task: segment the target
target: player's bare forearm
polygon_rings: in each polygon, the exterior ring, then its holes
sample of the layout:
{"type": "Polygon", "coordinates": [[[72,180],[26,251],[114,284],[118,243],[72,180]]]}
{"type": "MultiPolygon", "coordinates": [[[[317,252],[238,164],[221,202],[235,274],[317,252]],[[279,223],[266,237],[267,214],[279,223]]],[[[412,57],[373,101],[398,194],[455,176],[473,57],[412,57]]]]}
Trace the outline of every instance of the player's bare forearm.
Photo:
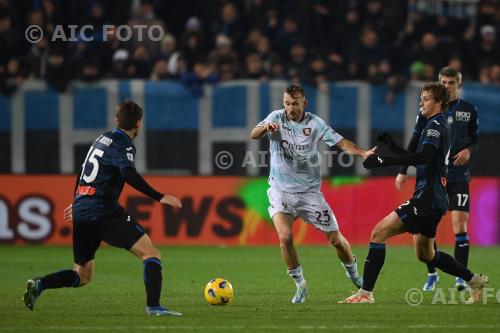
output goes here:
{"type": "Polygon", "coordinates": [[[258,139],[264,136],[267,132],[271,132],[272,133],[278,130],[280,126],[279,124],[275,123],[268,123],[264,125],[257,126],[252,130],[251,134],[251,138],[254,139],[258,139]]]}
{"type": "Polygon", "coordinates": [[[343,138],[342,140],[337,143],[337,146],[349,154],[363,157],[365,159],[376,151],[376,147],[371,150],[365,150],[361,148],[350,140],[343,138]]]}
{"type": "Polygon", "coordinates": [[[266,127],[264,126],[257,126],[251,131],[251,135],[250,135],[252,139],[259,139],[265,135],[267,131],[266,127]]]}

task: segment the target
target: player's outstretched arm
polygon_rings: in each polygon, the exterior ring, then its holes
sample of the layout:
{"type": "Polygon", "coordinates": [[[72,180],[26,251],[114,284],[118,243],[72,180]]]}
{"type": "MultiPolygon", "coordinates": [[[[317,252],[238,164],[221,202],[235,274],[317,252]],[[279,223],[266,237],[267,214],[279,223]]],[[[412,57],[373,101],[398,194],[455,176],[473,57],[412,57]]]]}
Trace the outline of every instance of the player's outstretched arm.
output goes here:
{"type": "Polygon", "coordinates": [[[272,133],[278,130],[280,126],[279,124],[275,123],[267,123],[267,124],[259,126],[257,126],[252,130],[251,135],[250,135],[252,139],[258,139],[264,136],[267,132],[271,132],[272,133]]]}
{"type": "Polygon", "coordinates": [[[426,164],[430,162],[434,156],[436,152],[436,147],[431,144],[424,144],[422,150],[417,153],[404,155],[394,156],[385,156],[374,154],[365,160],[363,164],[365,168],[370,169],[388,166],[391,165],[415,165],[426,164]]]}
{"type": "Polygon", "coordinates": [[[375,154],[378,147],[376,146],[374,147],[370,150],[364,150],[351,141],[347,139],[343,138],[343,139],[339,141],[336,145],[344,151],[352,155],[355,155],[360,156],[364,159],[366,159],[371,155],[375,154]]]}
{"type": "Polygon", "coordinates": [[[388,133],[384,132],[377,136],[377,140],[382,143],[386,145],[390,151],[396,154],[400,155],[404,155],[409,153],[408,151],[396,143],[392,136],[388,133]]]}
{"type": "Polygon", "coordinates": [[[168,194],[163,194],[158,192],[150,186],[138,172],[133,168],[128,167],[120,170],[123,180],[128,184],[137,190],[161,203],[173,206],[173,207],[180,208],[182,205],[179,199],[172,195],[168,194]]]}
{"type": "Polygon", "coordinates": [[[125,167],[120,170],[121,175],[124,181],[128,184],[135,189],[159,202],[163,198],[163,194],[158,192],[149,185],[145,180],[134,168],[130,167],[125,167]]]}

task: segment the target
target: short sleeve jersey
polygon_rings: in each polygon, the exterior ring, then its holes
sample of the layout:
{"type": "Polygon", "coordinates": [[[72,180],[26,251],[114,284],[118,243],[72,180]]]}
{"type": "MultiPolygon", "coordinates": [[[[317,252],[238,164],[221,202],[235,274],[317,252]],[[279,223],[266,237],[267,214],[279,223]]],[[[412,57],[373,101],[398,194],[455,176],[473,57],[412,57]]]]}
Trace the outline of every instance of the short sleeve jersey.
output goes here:
{"type": "Polygon", "coordinates": [[[321,140],[331,147],[344,138],[337,133],[319,117],[306,111],[301,122],[294,122],[288,118],[284,109],[280,109],[272,112],[256,126],[264,126],[268,123],[275,123],[279,124],[279,129],[273,133],[268,132],[267,135],[270,141],[270,167],[269,184],[274,188],[288,192],[314,192],[320,190],[321,182],[320,165],[321,161],[320,154],[318,150],[318,142],[321,140]]]}

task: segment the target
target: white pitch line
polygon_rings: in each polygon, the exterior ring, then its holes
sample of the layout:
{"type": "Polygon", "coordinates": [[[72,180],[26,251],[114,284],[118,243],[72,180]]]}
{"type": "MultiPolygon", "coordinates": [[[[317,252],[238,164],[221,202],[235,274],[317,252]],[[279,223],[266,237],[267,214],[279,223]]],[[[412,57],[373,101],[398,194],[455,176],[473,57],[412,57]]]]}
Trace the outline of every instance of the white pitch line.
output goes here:
{"type": "Polygon", "coordinates": [[[258,326],[254,325],[244,326],[202,326],[174,325],[165,326],[117,326],[113,327],[105,326],[56,326],[34,327],[18,326],[2,327],[2,331],[9,330],[27,330],[34,331],[38,330],[77,331],[89,331],[93,330],[98,331],[139,330],[163,330],[167,329],[190,330],[205,330],[209,329],[224,330],[242,330],[246,329],[259,330],[291,330],[295,329],[304,330],[355,330],[364,329],[381,330],[397,328],[416,329],[500,329],[500,325],[397,325],[393,326],[387,325],[356,325],[328,326],[324,325],[320,326],[258,326]]]}

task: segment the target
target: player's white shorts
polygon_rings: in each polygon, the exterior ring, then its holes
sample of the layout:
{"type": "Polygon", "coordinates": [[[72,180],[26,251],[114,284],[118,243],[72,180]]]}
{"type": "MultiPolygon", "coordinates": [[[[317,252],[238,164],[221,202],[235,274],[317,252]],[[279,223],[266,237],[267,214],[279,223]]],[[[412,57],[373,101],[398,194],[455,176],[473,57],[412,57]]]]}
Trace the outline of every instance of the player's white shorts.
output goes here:
{"type": "Polygon", "coordinates": [[[312,224],[317,228],[325,232],[330,232],[339,230],[336,218],[332,210],[321,192],[310,192],[292,193],[278,190],[271,187],[267,192],[270,204],[268,210],[271,218],[277,213],[287,213],[291,215],[295,218],[300,217],[306,222],[312,224]]]}

